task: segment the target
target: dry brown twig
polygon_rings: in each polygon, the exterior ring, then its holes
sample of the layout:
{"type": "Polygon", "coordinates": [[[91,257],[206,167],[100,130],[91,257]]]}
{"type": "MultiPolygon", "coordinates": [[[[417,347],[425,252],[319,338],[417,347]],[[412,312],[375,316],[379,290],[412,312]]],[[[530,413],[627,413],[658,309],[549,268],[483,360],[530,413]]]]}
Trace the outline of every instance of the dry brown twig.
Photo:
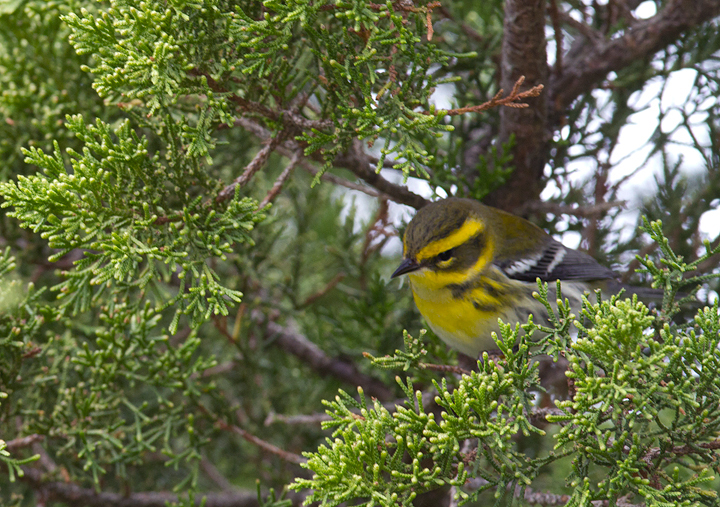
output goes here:
{"type": "Polygon", "coordinates": [[[372,254],[383,248],[389,238],[397,236],[397,231],[390,220],[388,212],[389,211],[388,200],[385,198],[381,198],[377,213],[375,219],[366,232],[362,250],[361,265],[365,265],[372,254]]]}
{"type": "Polygon", "coordinates": [[[427,4],[425,7],[427,9],[426,14],[427,38],[428,41],[431,41],[433,36],[434,32],[432,24],[432,11],[433,9],[441,6],[441,4],[438,0],[427,4]]]}
{"type": "Polygon", "coordinates": [[[498,106],[504,106],[514,108],[526,108],[530,106],[527,103],[517,102],[528,98],[539,96],[545,86],[538,85],[520,93],[519,89],[525,80],[525,76],[520,76],[513,87],[513,89],[507,97],[501,98],[505,90],[500,89],[496,95],[491,100],[479,105],[443,111],[445,115],[454,116],[474,112],[482,112],[498,106]]]}

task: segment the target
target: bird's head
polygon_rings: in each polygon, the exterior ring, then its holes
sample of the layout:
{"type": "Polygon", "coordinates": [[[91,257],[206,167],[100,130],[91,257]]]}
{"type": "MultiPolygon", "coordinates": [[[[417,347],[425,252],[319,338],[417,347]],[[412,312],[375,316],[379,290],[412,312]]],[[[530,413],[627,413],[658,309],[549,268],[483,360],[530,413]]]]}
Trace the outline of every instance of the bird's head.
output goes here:
{"type": "Polygon", "coordinates": [[[455,283],[462,283],[475,273],[482,271],[493,260],[494,244],[490,230],[494,225],[485,212],[485,207],[475,201],[468,199],[451,198],[431,203],[420,209],[408,225],[403,240],[403,261],[392,275],[393,278],[407,273],[416,281],[421,281],[426,285],[446,286],[455,283]]]}

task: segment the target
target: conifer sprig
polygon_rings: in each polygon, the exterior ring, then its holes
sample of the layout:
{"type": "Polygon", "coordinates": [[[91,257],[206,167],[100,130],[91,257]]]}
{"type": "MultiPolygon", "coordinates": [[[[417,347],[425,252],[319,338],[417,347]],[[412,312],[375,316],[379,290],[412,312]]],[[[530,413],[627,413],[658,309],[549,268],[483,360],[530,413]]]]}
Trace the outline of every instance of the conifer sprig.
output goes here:
{"type": "Polygon", "coordinates": [[[64,270],[65,281],[55,287],[63,305],[73,315],[80,314],[101,301],[106,293],[124,294],[131,300],[137,300],[135,294],[151,293],[158,310],[173,306],[176,314],[170,325],[171,334],[177,330],[179,317],[186,313],[194,326],[208,320],[211,315],[228,315],[228,304],[240,301],[242,293],[224,286],[206,260],[215,257],[225,261],[239,243],[253,244],[249,233],[263,217],[253,199],[239,197],[239,188],[232,199],[217,205],[211,198],[206,204],[191,180],[196,162],[190,157],[165,165],[158,154],[149,155],[146,140],[139,137],[126,121],[115,130],[99,120],[95,126],[87,126],[81,116],[68,118],[68,127],[86,144],[81,154],[69,149],[70,165],[68,169],[57,144],[53,154],[49,155],[37,149],[27,150],[27,162],[41,167],[45,173],[26,177],[20,175],[17,182],[0,183],[0,193],[5,199],[2,206],[15,208],[8,214],[19,220],[21,225],[41,234],[57,252],[49,258],[56,261],[74,250],[81,253],[72,270],[64,270]],[[164,287],[175,276],[178,288],[175,294],[169,294],[164,287]],[[183,209],[180,213],[170,214],[170,208],[183,209]]]}

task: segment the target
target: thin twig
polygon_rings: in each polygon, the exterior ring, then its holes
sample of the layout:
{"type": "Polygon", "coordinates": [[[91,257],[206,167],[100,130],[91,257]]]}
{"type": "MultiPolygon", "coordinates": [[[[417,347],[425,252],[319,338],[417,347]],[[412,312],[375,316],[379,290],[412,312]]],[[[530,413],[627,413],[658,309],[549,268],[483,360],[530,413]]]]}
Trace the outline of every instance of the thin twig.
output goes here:
{"type": "MultiPolygon", "coordinates": [[[[233,370],[238,367],[238,361],[234,360],[219,364],[213,367],[207,369],[202,372],[201,376],[204,378],[210,377],[216,375],[220,375],[228,372],[233,370]]],[[[197,372],[193,374],[195,376],[197,372]]]]}
{"type": "Polygon", "coordinates": [[[282,414],[277,414],[273,412],[270,412],[264,422],[265,427],[277,423],[282,423],[290,425],[315,425],[319,426],[322,422],[330,421],[331,417],[328,415],[323,413],[311,414],[307,415],[303,414],[290,416],[282,414]]]}
{"type": "MultiPolygon", "coordinates": [[[[273,343],[279,346],[284,350],[300,358],[303,362],[322,375],[331,375],[351,385],[363,387],[364,391],[370,395],[382,400],[392,399],[392,391],[382,382],[359,371],[354,363],[338,358],[330,357],[306,337],[294,329],[292,320],[290,320],[289,325],[283,326],[275,322],[270,321],[265,324],[268,335],[274,339],[273,343]]],[[[260,324],[264,317],[259,315],[254,319],[260,324]]]]}
{"type": "Polygon", "coordinates": [[[557,11],[557,16],[559,20],[573,28],[582,35],[589,41],[602,41],[605,37],[602,32],[596,30],[587,24],[574,18],[568,13],[559,9],[557,11]]]}
{"type": "Polygon", "coordinates": [[[234,195],[236,186],[242,187],[246,185],[254,175],[258,171],[264,166],[270,155],[282,141],[286,134],[285,132],[278,132],[275,136],[270,139],[267,143],[256,155],[253,159],[246,167],[241,176],[237,178],[229,185],[219,192],[215,200],[217,204],[230,198],[234,195]]]}
{"type": "Polygon", "coordinates": [[[576,39],[578,47],[573,47],[565,58],[563,75],[552,75],[548,88],[548,103],[553,111],[551,122],[553,128],[565,120],[566,109],[577,97],[597,87],[599,83],[605,81],[610,72],[621,70],[636,62],[645,60],[664,48],[672,45],[675,41],[689,30],[708,22],[720,14],[720,4],[714,0],[676,0],[663,3],[663,7],[652,17],[638,21],[621,32],[619,36],[608,39],[592,30],[589,26],[572,19],[569,15],[561,14],[564,22],[582,31],[587,38],[586,42],[576,39]]]}
{"type": "MultiPolygon", "coordinates": [[[[346,180],[331,173],[326,172],[321,176],[321,180],[325,181],[354,190],[362,192],[373,197],[378,197],[383,195],[375,189],[371,187],[346,180]]],[[[254,121],[247,118],[237,118],[234,124],[242,127],[262,139],[269,139],[271,132],[254,121]]],[[[298,144],[294,141],[290,140],[286,140],[277,148],[277,152],[284,156],[289,157],[299,149],[298,144]]],[[[299,165],[307,172],[315,176],[319,172],[312,162],[306,158],[302,158],[299,165]]]]}
{"type": "Polygon", "coordinates": [[[470,375],[472,372],[463,368],[459,366],[451,365],[444,365],[429,363],[418,363],[420,368],[428,370],[441,372],[446,373],[450,373],[462,375],[470,375]]]}
{"type": "MultiPolygon", "coordinates": [[[[290,425],[299,425],[304,424],[315,425],[319,425],[323,422],[331,420],[331,417],[326,413],[318,413],[306,415],[292,415],[290,416],[271,412],[267,417],[264,423],[267,426],[277,423],[282,423],[290,425]]],[[[408,401],[413,404],[417,402],[415,399],[410,400],[403,398],[381,403],[382,406],[390,412],[395,411],[398,406],[407,406],[408,401]]],[[[435,400],[437,393],[433,388],[428,391],[423,393],[422,398],[423,407],[428,411],[428,407],[437,407],[435,400]]],[[[360,409],[351,409],[351,413],[359,415],[360,409]]]]}
{"type": "Polygon", "coordinates": [[[523,92],[519,92],[519,88],[525,80],[525,76],[520,76],[516,82],[510,94],[506,98],[501,98],[504,91],[501,89],[491,100],[479,105],[443,111],[443,114],[451,116],[459,115],[474,112],[481,112],[499,106],[504,106],[514,108],[526,108],[530,106],[526,103],[517,102],[531,97],[535,97],[539,96],[543,89],[543,85],[537,85],[523,92]]]}
{"type": "Polygon", "coordinates": [[[373,254],[384,246],[389,238],[397,236],[397,232],[389,217],[389,208],[387,199],[380,199],[380,202],[377,213],[373,222],[366,232],[362,249],[361,266],[364,266],[372,254],[373,254]]]}
{"type": "MultiPolygon", "coordinates": [[[[380,192],[373,187],[356,183],[345,179],[328,172],[326,172],[321,175],[321,180],[353,190],[359,191],[373,197],[381,197],[387,195],[380,192]]],[[[318,174],[318,170],[310,160],[303,159],[300,165],[305,171],[314,176],[318,174]]]]}
{"type": "Polygon", "coordinates": [[[559,16],[559,12],[557,4],[557,0],[550,0],[548,4],[548,10],[552,21],[553,29],[555,36],[555,45],[556,45],[554,70],[555,74],[560,75],[562,74],[563,66],[563,40],[564,38],[559,16]]]}
{"type": "Polygon", "coordinates": [[[237,339],[233,335],[228,332],[226,318],[218,316],[213,316],[213,323],[217,330],[233,345],[237,345],[237,339]]]}
{"type": "Polygon", "coordinates": [[[444,17],[452,21],[461,28],[463,32],[471,38],[478,42],[483,43],[487,42],[485,37],[484,37],[467,23],[463,21],[459,21],[455,19],[451,12],[444,6],[440,6],[439,10],[444,17]]]}
{"type": "Polygon", "coordinates": [[[307,459],[294,453],[284,450],[270,443],[235,425],[225,423],[224,421],[218,420],[217,425],[222,429],[236,434],[240,436],[244,439],[271,454],[275,455],[288,462],[298,464],[302,464],[307,462],[307,459]]]}
{"type": "Polygon", "coordinates": [[[259,209],[262,209],[274,200],[276,196],[280,193],[284,184],[290,176],[293,171],[298,164],[301,158],[301,152],[297,149],[293,154],[289,163],[277,179],[268,193],[259,206],[259,209]]]}
{"type": "Polygon", "coordinates": [[[531,213],[550,213],[556,215],[569,215],[584,218],[600,215],[614,208],[625,208],[626,201],[619,201],[603,202],[596,204],[584,206],[568,206],[556,203],[533,200],[526,203],[515,211],[520,215],[531,213]]]}
{"type": "Polygon", "coordinates": [[[427,38],[428,41],[431,41],[434,33],[432,22],[432,11],[433,9],[441,6],[441,4],[438,0],[433,2],[429,2],[425,7],[427,9],[426,16],[427,38]]]}
{"type": "Polygon", "coordinates": [[[328,282],[324,288],[317,292],[307,297],[299,306],[299,308],[303,308],[308,306],[325,295],[336,287],[338,283],[342,281],[346,276],[345,272],[340,272],[329,282],[328,282]]]}
{"type": "Polygon", "coordinates": [[[27,436],[18,438],[5,442],[7,451],[13,452],[22,448],[28,447],[33,445],[34,443],[42,441],[45,437],[42,435],[36,434],[32,434],[27,436]]]}
{"type": "Polygon", "coordinates": [[[189,74],[197,76],[202,76],[206,81],[209,88],[213,91],[227,95],[229,100],[235,104],[240,110],[261,115],[271,120],[284,122],[286,129],[291,131],[316,129],[320,130],[332,128],[333,124],[332,120],[311,120],[300,115],[298,111],[290,109],[286,110],[275,110],[264,105],[253,102],[230,92],[213,79],[209,74],[191,70],[189,74]]]}
{"type": "Polygon", "coordinates": [[[238,489],[216,468],[214,464],[205,457],[200,460],[199,466],[208,478],[214,482],[222,491],[226,492],[237,491],[238,489]]]}

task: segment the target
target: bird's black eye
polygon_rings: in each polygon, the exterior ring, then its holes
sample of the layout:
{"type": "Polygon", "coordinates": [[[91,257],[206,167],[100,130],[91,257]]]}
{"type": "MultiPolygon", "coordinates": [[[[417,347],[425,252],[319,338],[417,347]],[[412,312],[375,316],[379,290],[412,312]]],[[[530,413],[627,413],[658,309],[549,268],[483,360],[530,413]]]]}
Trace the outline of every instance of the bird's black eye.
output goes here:
{"type": "Polygon", "coordinates": [[[446,261],[450,260],[453,256],[454,253],[452,248],[448,250],[441,253],[437,255],[437,259],[440,261],[446,261]]]}

